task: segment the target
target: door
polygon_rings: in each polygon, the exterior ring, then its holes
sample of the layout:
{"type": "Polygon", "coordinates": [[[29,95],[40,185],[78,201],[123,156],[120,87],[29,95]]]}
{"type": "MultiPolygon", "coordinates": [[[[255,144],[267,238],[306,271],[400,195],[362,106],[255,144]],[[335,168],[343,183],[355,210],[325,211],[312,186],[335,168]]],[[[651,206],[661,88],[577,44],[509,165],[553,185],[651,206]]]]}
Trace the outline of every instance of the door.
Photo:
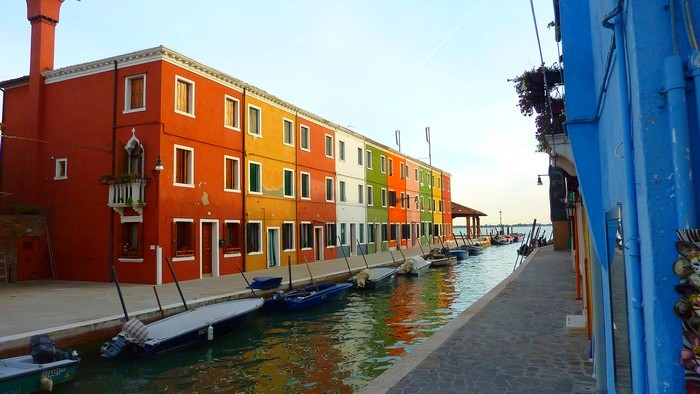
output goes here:
{"type": "Polygon", "coordinates": [[[24,236],[19,238],[18,263],[18,270],[17,281],[41,279],[41,275],[39,271],[39,238],[31,236],[24,236]]]}
{"type": "Polygon", "coordinates": [[[356,253],[356,247],[357,243],[356,238],[356,224],[352,223],[350,225],[350,253],[351,255],[355,253],[356,253]]]}
{"type": "Polygon", "coordinates": [[[212,223],[202,223],[202,275],[212,275],[212,253],[213,249],[212,242],[212,223]]]}
{"type": "Polygon", "coordinates": [[[279,244],[279,228],[268,228],[268,236],[267,265],[269,267],[274,267],[279,266],[280,253],[279,244]]]}
{"type": "Polygon", "coordinates": [[[314,227],[314,257],[316,261],[323,260],[323,232],[322,227],[314,227]]]}

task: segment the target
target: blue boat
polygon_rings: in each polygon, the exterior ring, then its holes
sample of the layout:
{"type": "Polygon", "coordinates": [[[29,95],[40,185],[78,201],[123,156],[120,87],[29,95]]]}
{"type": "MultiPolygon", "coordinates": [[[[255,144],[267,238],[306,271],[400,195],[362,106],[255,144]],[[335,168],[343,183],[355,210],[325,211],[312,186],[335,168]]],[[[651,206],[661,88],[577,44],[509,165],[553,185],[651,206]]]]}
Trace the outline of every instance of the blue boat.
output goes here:
{"type": "Polygon", "coordinates": [[[449,254],[452,256],[456,257],[457,261],[461,261],[466,260],[469,254],[470,253],[466,250],[459,248],[454,248],[449,250],[449,254]]]}
{"type": "Polygon", "coordinates": [[[468,255],[474,256],[479,255],[483,253],[483,249],[479,244],[476,244],[472,245],[464,245],[460,246],[461,249],[465,250],[470,254],[468,255]]]}
{"type": "Polygon", "coordinates": [[[135,318],[123,324],[123,330],[110,341],[104,344],[100,350],[100,356],[107,358],[112,358],[124,353],[129,353],[149,357],[157,357],[190,347],[228,334],[244,326],[251,321],[257,311],[262,307],[264,302],[263,298],[254,298],[235,300],[209,305],[180,313],[158,321],[145,325],[135,318]]]}
{"type": "Polygon", "coordinates": [[[249,288],[262,290],[275,288],[280,286],[281,282],[283,278],[281,277],[254,277],[253,280],[248,287],[249,288]]]}
{"type": "Polygon", "coordinates": [[[361,289],[367,289],[372,290],[383,286],[387,284],[396,276],[397,268],[395,267],[380,267],[376,268],[369,268],[361,271],[357,274],[348,279],[354,288],[361,289]]]}
{"type": "Polygon", "coordinates": [[[266,309],[272,311],[299,311],[320,305],[324,303],[340,300],[344,297],[347,291],[353,285],[350,283],[338,283],[336,284],[322,284],[309,286],[288,292],[278,291],[274,293],[272,298],[267,300],[265,304],[266,309]]]}

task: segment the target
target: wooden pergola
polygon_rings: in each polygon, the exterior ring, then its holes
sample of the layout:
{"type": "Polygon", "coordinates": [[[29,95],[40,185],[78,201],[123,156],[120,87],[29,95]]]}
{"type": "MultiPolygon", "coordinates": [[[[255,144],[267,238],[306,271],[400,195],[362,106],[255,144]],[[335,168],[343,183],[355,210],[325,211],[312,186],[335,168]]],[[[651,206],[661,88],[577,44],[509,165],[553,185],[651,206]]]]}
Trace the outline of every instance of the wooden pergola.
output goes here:
{"type": "Polygon", "coordinates": [[[481,236],[480,217],[483,216],[487,216],[487,214],[471,208],[453,202],[451,203],[452,209],[452,218],[465,217],[467,222],[466,224],[467,230],[466,236],[470,238],[476,238],[481,236]]]}

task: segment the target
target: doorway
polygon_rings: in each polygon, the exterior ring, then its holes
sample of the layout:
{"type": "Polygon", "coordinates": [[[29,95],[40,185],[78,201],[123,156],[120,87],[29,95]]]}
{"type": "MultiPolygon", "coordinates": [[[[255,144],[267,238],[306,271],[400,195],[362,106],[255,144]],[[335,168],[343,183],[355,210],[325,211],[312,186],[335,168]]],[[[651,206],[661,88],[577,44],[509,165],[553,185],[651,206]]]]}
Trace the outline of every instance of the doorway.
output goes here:
{"type": "Polygon", "coordinates": [[[269,227],[267,234],[268,247],[267,254],[267,268],[279,266],[280,255],[279,232],[279,228],[275,227],[269,227]]]}
{"type": "Polygon", "coordinates": [[[323,227],[314,227],[314,246],[313,244],[314,251],[314,255],[315,261],[323,260],[324,256],[323,251],[324,247],[323,240],[323,227]]]}
{"type": "Polygon", "coordinates": [[[202,255],[201,262],[202,276],[208,276],[212,274],[212,232],[212,223],[202,223],[202,255]]]}
{"type": "Polygon", "coordinates": [[[352,223],[350,223],[350,255],[352,255],[356,253],[356,247],[355,249],[356,243],[356,224],[352,223]]]}

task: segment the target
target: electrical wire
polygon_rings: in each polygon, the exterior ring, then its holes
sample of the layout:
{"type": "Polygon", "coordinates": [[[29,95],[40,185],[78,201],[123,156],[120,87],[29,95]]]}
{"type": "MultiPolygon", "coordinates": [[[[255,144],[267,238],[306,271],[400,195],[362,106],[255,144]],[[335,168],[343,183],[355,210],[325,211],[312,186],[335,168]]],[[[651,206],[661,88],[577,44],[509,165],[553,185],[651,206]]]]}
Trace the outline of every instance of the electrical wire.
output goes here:
{"type": "Polygon", "coordinates": [[[0,139],[5,139],[3,138],[21,140],[49,144],[65,146],[74,148],[78,149],[98,151],[100,152],[111,153],[112,151],[108,149],[104,149],[93,147],[89,147],[72,144],[44,140],[29,138],[25,137],[2,134],[0,137],[0,139]]]}
{"type": "Polygon", "coordinates": [[[691,46],[697,52],[699,48],[697,40],[695,35],[691,17],[690,6],[688,0],[683,0],[683,17],[687,35],[691,46]]]}

